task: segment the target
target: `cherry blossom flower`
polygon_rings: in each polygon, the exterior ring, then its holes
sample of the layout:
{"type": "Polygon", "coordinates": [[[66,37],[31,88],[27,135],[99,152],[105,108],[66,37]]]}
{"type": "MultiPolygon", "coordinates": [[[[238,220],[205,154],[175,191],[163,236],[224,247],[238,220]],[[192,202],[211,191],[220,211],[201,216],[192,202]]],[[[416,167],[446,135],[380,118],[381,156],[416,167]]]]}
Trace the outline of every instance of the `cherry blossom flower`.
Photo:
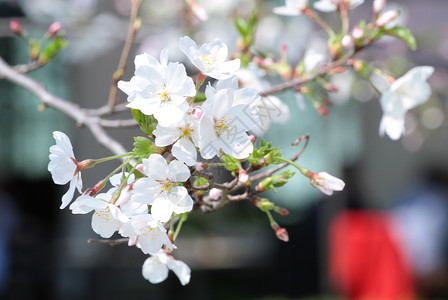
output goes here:
{"type": "Polygon", "coordinates": [[[95,198],[87,195],[82,195],[75,200],[69,207],[73,214],[86,214],[93,211],[91,226],[95,233],[99,234],[102,238],[110,238],[115,231],[119,230],[122,224],[128,222],[128,218],[123,214],[117,206],[108,202],[111,198],[113,194],[104,193],[100,193],[95,198]]]}
{"type": "Polygon", "coordinates": [[[131,242],[136,242],[136,245],[141,248],[142,252],[146,254],[151,253],[157,253],[164,244],[168,249],[172,249],[176,248],[171,242],[168,237],[166,230],[161,223],[150,214],[146,214],[144,215],[138,215],[131,217],[129,221],[121,226],[119,233],[124,237],[129,237],[131,242]]]}
{"type": "Polygon", "coordinates": [[[360,5],[365,1],[363,0],[319,0],[313,4],[314,8],[321,11],[326,12],[331,12],[336,10],[338,6],[343,4],[349,6],[347,7],[351,9],[360,5]]]}
{"type": "Polygon", "coordinates": [[[153,133],[155,136],[155,144],[159,147],[164,147],[173,144],[171,154],[180,161],[190,166],[196,165],[197,159],[197,152],[196,145],[199,145],[198,127],[199,123],[195,116],[187,112],[180,121],[170,126],[162,126],[159,123],[153,133]]]}
{"type": "Polygon", "coordinates": [[[133,188],[133,194],[131,198],[135,201],[152,205],[151,212],[155,219],[164,222],[169,220],[173,212],[177,214],[183,213],[191,211],[193,206],[193,202],[186,188],[177,184],[187,180],[190,176],[190,172],[187,166],[180,161],[174,160],[168,165],[164,157],[158,154],[153,154],[147,159],[143,159],[143,173],[149,177],[142,178],[135,182],[133,188]]]}
{"type": "Polygon", "coordinates": [[[405,116],[408,110],[412,109],[428,100],[431,94],[431,88],[427,81],[435,69],[431,66],[419,66],[410,70],[404,75],[391,84],[387,91],[382,94],[380,102],[383,112],[383,116],[381,121],[379,130],[380,136],[383,136],[385,132],[392,140],[397,140],[401,137],[405,130],[404,123],[405,116]]]}
{"type": "MultiPolygon", "coordinates": [[[[131,200],[132,192],[132,184],[135,178],[134,174],[130,174],[127,184],[123,189],[120,194],[115,204],[118,205],[125,216],[130,217],[135,215],[144,214],[148,212],[148,208],[146,204],[138,202],[131,200]]],[[[117,191],[122,182],[123,174],[114,174],[109,180],[114,187],[107,191],[108,194],[112,194],[117,191]]],[[[128,176],[127,171],[124,175],[128,176]]]]}
{"type": "Polygon", "coordinates": [[[280,15],[293,16],[299,15],[303,13],[303,12],[308,6],[308,1],[306,0],[285,0],[285,6],[275,7],[273,10],[273,12],[280,15]]]}
{"type": "Polygon", "coordinates": [[[239,104],[233,105],[235,100],[235,91],[232,89],[223,89],[218,91],[204,102],[202,106],[203,114],[199,124],[200,150],[201,155],[206,159],[210,159],[219,154],[220,148],[226,153],[238,159],[243,159],[248,157],[253,150],[253,145],[246,131],[248,131],[255,127],[257,120],[254,120],[251,110],[247,104],[239,104]]]}
{"type": "Polygon", "coordinates": [[[165,280],[168,276],[169,269],[171,270],[176,274],[180,281],[183,286],[189,283],[191,275],[191,271],[189,267],[183,262],[175,259],[171,256],[168,256],[163,250],[159,250],[159,251],[148,258],[145,261],[142,268],[142,273],[143,277],[152,283],[155,284],[159,283],[165,280]]]}
{"type": "Polygon", "coordinates": [[[76,188],[81,194],[82,184],[81,174],[78,169],[77,162],[74,157],[73,149],[70,141],[67,135],[59,131],[54,131],[53,136],[57,144],[50,147],[50,156],[49,154],[50,161],[48,165],[48,171],[50,171],[53,180],[55,184],[64,185],[70,182],[69,190],[63,195],[60,209],[64,208],[71,202],[76,188]]]}
{"type": "Polygon", "coordinates": [[[203,74],[219,80],[231,77],[240,67],[240,59],[235,59],[230,61],[226,61],[228,53],[228,49],[225,43],[218,39],[213,40],[211,43],[202,45],[198,48],[197,44],[192,39],[187,36],[185,36],[179,39],[179,48],[188,58],[195,67],[203,74]]]}
{"type": "Polygon", "coordinates": [[[323,193],[327,195],[332,195],[334,190],[335,191],[340,191],[344,189],[345,183],[340,179],[331,175],[326,172],[321,172],[317,173],[313,173],[310,177],[310,184],[317,188],[323,193]]]}
{"type": "Polygon", "coordinates": [[[118,87],[128,95],[128,107],[140,110],[144,114],[149,115],[153,115],[162,125],[167,126],[172,123],[180,120],[189,107],[185,97],[194,97],[196,93],[195,86],[192,79],[187,76],[184,65],[176,62],[168,62],[168,49],[161,51],[160,62],[148,54],[137,55],[135,59],[135,74],[129,82],[123,81],[118,81],[118,87]]]}

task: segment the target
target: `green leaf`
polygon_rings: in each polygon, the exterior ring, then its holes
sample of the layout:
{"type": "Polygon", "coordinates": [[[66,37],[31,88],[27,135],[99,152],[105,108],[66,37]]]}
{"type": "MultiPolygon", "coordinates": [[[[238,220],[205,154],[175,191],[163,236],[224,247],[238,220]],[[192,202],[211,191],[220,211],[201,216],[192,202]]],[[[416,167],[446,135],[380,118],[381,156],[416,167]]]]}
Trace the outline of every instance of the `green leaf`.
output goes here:
{"type": "Polygon", "coordinates": [[[194,187],[195,185],[195,187],[204,185],[208,183],[208,180],[206,178],[202,177],[197,177],[193,184],[194,187]]]}
{"type": "Polygon", "coordinates": [[[236,27],[242,36],[245,37],[248,33],[248,26],[245,20],[241,18],[235,18],[234,21],[234,23],[236,27]]]}
{"type": "Polygon", "coordinates": [[[410,49],[415,50],[417,49],[417,44],[415,38],[409,29],[405,27],[401,26],[395,26],[395,27],[388,29],[383,29],[384,33],[388,35],[394,36],[404,41],[410,48],[410,49]]]}
{"type": "Polygon", "coordinates": [[[39,60],[43,63],[47,63],[51,61],[58,53],[68,45],[68,41],[65,39],[61,37],[56,37],[50,41],[42,52],[39,57],[39,60]]]}

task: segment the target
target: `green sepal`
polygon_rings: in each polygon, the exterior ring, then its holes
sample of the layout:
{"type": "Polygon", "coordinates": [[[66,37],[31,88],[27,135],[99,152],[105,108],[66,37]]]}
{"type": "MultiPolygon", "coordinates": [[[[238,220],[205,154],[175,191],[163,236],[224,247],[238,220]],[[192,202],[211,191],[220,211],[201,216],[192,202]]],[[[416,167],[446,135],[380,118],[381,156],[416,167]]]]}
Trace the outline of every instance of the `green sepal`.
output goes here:
{"type": "Polygon", "coordinates": [[[150,116],[143,114],[140,110],[136,109],[131,109],[132,114],[134,118],[139,125],[140,129],[146,134],[149,136],[152,136],[153,132],[155,129],[157,125],[157,121],[152,115],[150,116]]]}
{"type": "Polygon", "coordinates": [[[147,138],[143,137],[135,137],[134,140],[135,141],[133,145],[134,145],[133,153],[137,156],[135,157],[144,158],[148,158],[150,154],[159,153],[159,155],[162,151],[162,149],[156,146],[155,145],[152,141],[147,138]]]}
{"type": "Polygon", "coordinates": [[[258,165],[280,164],[282,161],[278,160],[278,157],[281,157],[281,152],[279,148],[280,147],[272,147],[272,143],[271,142],[267,143],[263,138],[260,143],[260,148],[258,149],[255,148],[251,155],[250,155],[248,159],[250,163],[257,166],[258,165]]]}
{"type": "Polygon", "coordinates": [[[224,153],[221,157],[221,158],[225,164],[224,165],[225,168],[230,171],[234,171],[238,172],[241,166],[239,161],[235,158],[229,155],[225,154],[224,153]]]}
{"type": "Polygon", "coordinates": [[[386,28],[382,28],[382,30],[384,34],[393,36],[398,38],[402,40],[408,45],[410,49],[416,51],[417,47],[416,39],[408,28],[401,26],[395,26],[395,27],[387,29],[386,28]]]}
{"type": "Polygon", "coordinates": [[[294,173],[296,172],[292,172],[288,170],[281,173],[272,176],[265,179],[259,184],[261,187],[263,191],[269,190],[271,189],[275,191],[276,191],[276,188],[280,187],[286,184],[289,178],[296,174],[294,173]]]}

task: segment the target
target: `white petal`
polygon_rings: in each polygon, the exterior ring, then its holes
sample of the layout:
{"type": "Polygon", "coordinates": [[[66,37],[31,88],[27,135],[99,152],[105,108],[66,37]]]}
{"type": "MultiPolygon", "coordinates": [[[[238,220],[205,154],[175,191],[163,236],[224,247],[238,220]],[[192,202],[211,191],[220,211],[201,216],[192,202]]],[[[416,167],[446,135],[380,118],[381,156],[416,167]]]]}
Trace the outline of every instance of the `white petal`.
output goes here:
{"type": "Polygon", "coordinates": [[[173,210],[168,199],[161,197],[156,197],[152,205],[151,209],[151,213],[155,219],[159,220],[161,222],[167,222],[170,218],[173,212],[173,210]]]}
{"type": "Polygon", "coordinates": [[[173,187],[171,192],[168,196],[171,207],[176,214],[179,214],[191,211],[193,207],[193,201],[191,197],[189,195],[185,187],[181,187],[180,186],[176,187],[173,187]]]}
{"type": "Polygon", "coordinates": [[[177,182],[183,182],[187,180],[191,176],[190,171],[187,166],[183,163],[179,161],[175,160],[174,160],[168,165],[169,171],[169,177],[170,181],[177,182]]]}
{"type": "Polygon", "coordinates": [[[153,132],[156,138],[155,137],[155,142],[156,146],[160,147],[164,147],[172,144],[178,139],[180,134],[178,128],[176,127],[164,127],[159,125],[161,124],[158,124],[156,128],[153,132]]]}
{"type": "Polygon", "coordinates": [[[109,208],[110,207],[105,208],[100,210],[95,210],[95,211],[92,217],[92,229],[103,238],[110,238],[113,234],[113,233],[119,229],[120,222],[113,217],[109,208]]]}
{"type": "Polygon", "coordinates": [[[182,138],[177,141],[173,146],[171,151],[174,157],[188,165],[191,166],[195,165],[197,161],[197,150],[194,144],[187,138],[182,138]]]}
{"type": "Polygon", "coordinates": [[[167,177],[169,173],[168,174],[169,171],[167,163],[165,159],[162,155],[158,154],[151,154],[148,159],[143,159],[144,169],[144,173],[149,176],[147,177],[158,179],[163,179],[167,177]]]}
{"type": "Polygon", "coordinates": [[[150,281],[151,283],[156,284],[161,282],[165,280],[168,276],[168,271],[169,273],[168,267],[164,264],[160,262],[154,257],[151,257],[146,259],[143,265],[142,270],[142,276],[146,279],[150,281]]]}
{"type": "Polygon", "coordinates": [[[64,209],[71,201],[73,198],[76,186],[77,186],[77,178],[75,177],[74,176],[70,182],[70,185],[68,190],[63,196],[61,200],[62,202],[60,209],[64,209]]]}
{"type": "Polygon", "coordinates": [[[315,2],[313,5],[315,9],[325,12],[331,12],[336,10],[337,6],[334,4],[329,0],[322,0],[315,2]]]}
{"type": "Polygon", "coordinates": [[[168,259],[167,264],[166,262],[167,267],[173,271],[176,274],[180,281],[182,285],[185,285],[189,283],[191,276],[191,271],[189,267],[183,262],[178,260],[170,259],[168,259]]]}

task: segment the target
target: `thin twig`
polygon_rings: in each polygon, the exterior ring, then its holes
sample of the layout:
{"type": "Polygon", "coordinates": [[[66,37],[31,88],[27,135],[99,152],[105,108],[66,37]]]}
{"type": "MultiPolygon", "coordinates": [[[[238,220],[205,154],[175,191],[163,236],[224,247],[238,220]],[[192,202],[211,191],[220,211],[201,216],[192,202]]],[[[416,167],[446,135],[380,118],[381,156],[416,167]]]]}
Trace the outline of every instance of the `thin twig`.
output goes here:
{"type": "Polygon", "coordinates": [[[127,244],[128,244],[129,239],[128,238],[124,238],[112,240],[99,240],[90,238],[87,242],[89,243],[106,244],[112,246],[127,244]]]}
{"type": "Polygon", "coordinates": [[[128,32],[125,44],[124,44],[118,65],[117,69],[114,73],[112,79],[112,83],[109,94],[108,105],[110,111],[113,111],[116,104],[118,100],[116,96],[118,88],[117,85],[118,81],[122,78],[131,47],[135,37],[138,31],[138,27],[136,25],[136,21],[139,9],[141,5],[143,0],[131,0],[132,5],[130,17],[128,32]]]}
{"type": "Polygon", "coordinates": [[[85,125],[92,133],[99,143],[108,149],[114,154],[119,155],[128,152],[119,142],[109,136],[100,124],[98,118],[89,116],[77,105],[60,98],[50,93],[43,87],[41,83],[33,79],[26,75],[19,72],[9,65],[0,57],[0,78],[3,78],[20,86],[31,92],[41,100],[46,106],[51,107],[63,113],[74,120],[79,125],[85,125]]]}

